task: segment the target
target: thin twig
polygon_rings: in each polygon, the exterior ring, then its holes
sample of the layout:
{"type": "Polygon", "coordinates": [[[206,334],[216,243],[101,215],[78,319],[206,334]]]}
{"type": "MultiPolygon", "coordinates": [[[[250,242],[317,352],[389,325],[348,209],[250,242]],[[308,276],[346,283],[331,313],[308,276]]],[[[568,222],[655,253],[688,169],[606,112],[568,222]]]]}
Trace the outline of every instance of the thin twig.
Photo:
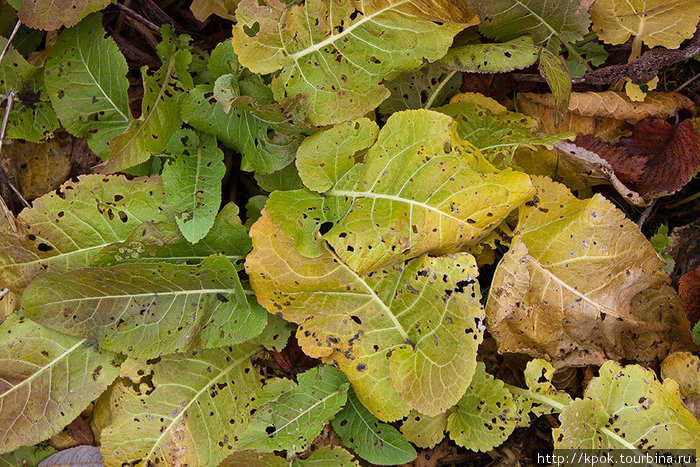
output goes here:
{"type": "MultiPolygon", "coordinates": [[[[10,112],[14,101],[15,94],[14,90],[11,90],[6,97],[6,106],[2,122],[0,125],[0,155],[2,152],[2,148],[5,134],[10,112]]],[[[32,207],[12,183],[9,177],[0,166],[0,176],[3,180],[23,204],[27,207],[32,207]]]]}
{"type": "Polygon", "coordinates": [[[11,43],[19,28],[21,24],[20,20],[17,20],[17,21],[10,35],[9,36],[5,45],[0,53],[0,62],[2,62],[2,58],[3,60],[5,54],[9,48],[11,43]]]}
{"type": "Polygon", "coordinates": [[[156,25],[138,13],[124,5],[119,3],[114,3],[118,8],[125,12],[126,15],[138,21],[150,29],[159,34],[160,34],[160,28],[156,25]]]}
{"type": "Polygon", "coordinates": [[[654,199],[646,208],[642,213],[637,223],[637,224],[640,230],[651,214],[654,208],[657,201],[657,199],[654,199]]]}
{"type": "Polygon", "coordinates": [[[678,201],[671,204],[666,205],[665,207],[666,209],[670,209],[675,208],[700,198],[700,191],[694,194],[684,198],[678,201]]]}
{"type": "Polygon", "coordinates": [[[697,74],[682,84],[673,91],[673,92],[677,93],[695,80],[699,77],[700,77],[700,74],[697,74]]]}

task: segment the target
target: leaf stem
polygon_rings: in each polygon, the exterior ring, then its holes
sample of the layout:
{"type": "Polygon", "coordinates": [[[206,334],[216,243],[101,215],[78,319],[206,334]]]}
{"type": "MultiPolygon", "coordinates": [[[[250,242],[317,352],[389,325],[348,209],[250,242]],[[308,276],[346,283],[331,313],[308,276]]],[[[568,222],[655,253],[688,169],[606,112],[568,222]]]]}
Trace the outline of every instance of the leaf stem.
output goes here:
{"type": "Polygon", "coordinates": [[[529,390],[525,389],[505,383],[504,385],[512,394],[527,397],[533,399],[555,408],[560,412],[565,406],[565,405],[555,400],[529,390]]]}
{"type": "Polygon", "coordinates": [[[443,79],[431,95],[425,105],[423,109],[429,110],[432,105],[443,88],[447,83],[457,72],[456,70],[453,70],[443,79]]]}

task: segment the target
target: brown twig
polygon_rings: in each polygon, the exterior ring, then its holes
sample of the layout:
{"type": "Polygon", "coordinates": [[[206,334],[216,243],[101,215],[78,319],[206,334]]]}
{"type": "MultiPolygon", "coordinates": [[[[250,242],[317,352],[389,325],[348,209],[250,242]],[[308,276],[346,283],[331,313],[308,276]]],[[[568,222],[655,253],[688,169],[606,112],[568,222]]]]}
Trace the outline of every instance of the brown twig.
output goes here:
{"type": "Polygon", "coordinates": [[[130,8],[124,5],[119,3],[115,3],[114,5],[124,12],[126,15],[142,24],[152,30],[158,34],[160,34],[160,29],[158,26],[130,8]]]}

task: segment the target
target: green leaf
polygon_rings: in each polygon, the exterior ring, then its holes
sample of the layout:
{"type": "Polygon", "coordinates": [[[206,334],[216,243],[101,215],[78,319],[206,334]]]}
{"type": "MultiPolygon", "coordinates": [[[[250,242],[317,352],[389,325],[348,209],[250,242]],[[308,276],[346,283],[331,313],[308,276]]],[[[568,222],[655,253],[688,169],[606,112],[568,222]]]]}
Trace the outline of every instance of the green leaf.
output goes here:
{"type": "Polygon", "coordinates": [[[239,467],[241,466],[252,467],[348,467],[360,465],[358,462],[353,460],[353,455],[341,447],[320,446],[312,455],[305,459],[294,458],[290,461],[271,453],[262,453],[251,450],[239,451],[235,452],[225,459],[220,465],[220,467],[239,467]]]}
{"type": "Polygon", "coordinates": [[[163,41],[158,45],[158,53],[163,63],[162,67],[150,77],[146,72],[146,67],[142,68],[142,75],[144,90],[141,115],[139,119],[133,120],[125,132],[115,137],[109,142],[110,152],[109,159],[99,166],[97,170],[102,173],[118,172],[146,161],[153,155],[163,153],[171,136],[181,128],[182,122],[180,111],[186,90],[193,86],[192,79],[186,69],[193,59],[188,47],[189,36],[175,37],[174,30],[169,24],[162,28],[163,41]]]}
{"type": "Polygon", "coordinates": [[[19,292],[36,276],[46,271],[63,271],[88,266],[103,247],[126,239],[137,226],[144,222],[174,221],[173,213],[162,207],[166,204],[166,192],[159,177],[141,178],[129,180],[122,176],[84,175],[76,181],[68,181],[57,190],[33,201],[33,207],[23,210],[17,218],[19,229],[18,234],[6,233],[0,234],[0,280],[12,291],[19,292]]]}
{"type": "Polygon", "coordinates": [[[316,258],[307,258],[296,252],[293,240],[265,213],[250,229],[254,247],[246,261],[246,269],[259,302],[271,313],[280,313],[284,319],[300,324],[296,336],[304,352],[313,357],[336,363],[351,381],[358,398],[375,416],[384,421],[392,421],[404,417],[412,407],[430,416],[443,412],[458,401],[468,386],[476,361],[476,352],[484,330],[474,258],[465,253],[436,258],[425,255],[366,275],[359,275],[328,250],[316,258]]]}
{"type": "Polygon", "coordinates": [[[293,160],[299,144],[302,138],[301,133],[306,130],[304,125],[298,126],[303,120],[302,106],[303,97],[289,99],[283,104],[260,104],[252,101],[250,97],[242,96],[227,114],[222,105],[213,98],[213,85],[200,85],[193,89],[183,103],[182,116],[184,121],[200,131],[214,135],[225,145],[243,154],[241,169],[247,171],[254,171],[262,173],[272,173],[285,167],[293,160]]]}
{"type": "Polygon", "coordinates": [[[366,461],[374,465],[394,465],[412,462],[417,456],[415,449],[404,439],[400,432],[390,425],[382,423],[361,404],[354,392],[350,389],[345,407],[336,415],[332,422],[333,428],[342,439],[345,446],[351,449],[366,461]]]}
{"type": "Polygon", "coordinates": [[[624,368],[612,361],[608,361],[600,368],[598,377],[592,379],[585,391],[583,399],[577,399],[563,409],[560,418],[561,426],[553,431],[555,449],[695,449],[700,449],[700,423],[682,404],[678,384],[670,378],[661,384],[654,373],[638,365],[629,365],[624,368]]]}
{"type": "Polygon", "coordinates": [[[111,0],[33,0],[31,1],[21,1],[21,5],[19,9],[18,16],[22,23],[30,28],[46,30],[56,30],[63,26],[68,27],[74,26],[83,18],[91,13],[101,10],[113,1],[111,0]]]}
{"type": "Polygon", "coordinates": [[[460,138],[476,146],[488,160],[498,166],[507,166],[518,148],[524,147],[533,149],[543,146],[551,148],[553,144],[562,139],[575,136],[573,133],[545,134],[538,134],[538,124],[535,119],[516,112],[504,112],[496,114],[482,106],[470,103],[452,103],[434,110],[453,116],[457,123],[457,130],[460,138]]]}
{"type": "Polygon", "coordinates": [[[414,410],[412,410],[408,415],[406,419],[401,426],[401,431],[406,439],[420,448],[429,449],[434,447],[444,439],[447,426],[447,413],[439,414],[433,417],[426,416],[414,410]]]}
{"type": "Polygon", "coordinates": [[[392,94],[378,106],[380,114],[388,116],[395,112],[410,109],[417,109],[426,108],[427,103],[432,99],[431,106],[443,105],[450,97],[457,93],[462,83],[462,76],[444,69],[440,64],[430,64],[414,72],[403,73],[385,85],[392,94]]]}
{"type": "Polygon", "coordinates": [[[97,398],[118,375],[119,362],[116,355],[103,351],[97,351],[83,339],[71,337],[44,327],[16,313],[7,318],[0,326],[0,380],[2,384],[0,399],[0,453],[10,452],[20,447],[38,443],[57,433],[80,414],[93,399],[97,398]]]}
{"type": "Polygon", "coordinates": [[[311,456],[304,460],[296,458],[292,461],[291,466],[294,467],[348,467],[361,465],[357,461],[353,460],[354,456],[352,454],[341,447],[322,446],[314,452],[311,456]]]}
{"type": "Polygon", "coordinates": [[[207,257],[213,254],[220,254],[236,265],[236,269],[241,269],[243,260],[252,247],[246,228],[242,225],[238,214],[239,208],[233,203],[226,204],[216,217],[212,228],[204,238],[193,245],[185,240],[177,225],[173,222],[145,223],[135,228],[124,241],[105,246],[91,261],[91,266],[109,266],[125,263],[167,262],[176,264],[185,262],[193,264],[199,264],[207,257]]]}
{"type": "Polygon", "coordinates": [[[47,445],[39,445],[37,446],[28,446],[19,448],[11,453],[0,455],[0,466],[5,467],[30,466],[37,466],[41,461],[55,453],[56,449],[47,445]]]}
{"type": "Polygon", "coordinates": [[[385,79],[391,79],[401,73],[415,70],[422,67],[424,61],[435,61],[445,54],[455,35],[467,25],[448,21],[468,21],[454,16],[440,25],[426,19],[429,13],[420,10],[420,2],[392,0],[388,2],[359,4],[346,0],[334,3],[321,0],[289,7],[278,0],[268,0],[262,3],[257,0],[243,0],[238,6],[236,13],[238,24],[234,26],[233,45],[241,63],[254,72],[265,74],[280,71],[271,84],[277,101],[300,94],[308,95],[309,121],[315,125],[326,125],[360,117],[376,107],[389,96],[389,90],[380,83],[385,79]]]}
{"type": "Polygon", "coordinates": [[[600,364],[611,358],[645,361],[664,357],[672,346],[690,347],[689,323],[683,314],[679,296],[668,284],[668,276],[658,268],[663,263],[637,226],[609,201],[599,194],[589,199],[579,200],[564,186],[543,177],[532,177],[538,192],[534,202],[522,207],[511,248],[498,265],[489,293],[486,311],[491,333],[498,342],[500,352],[518,352],[549,359],[555,367],[600,364]]]}
{"type": "MultiPolygon", "coordinates": [[[[454,119],[441,113],[425,110],[410,110],[393,114],[378,134],[376,142],[367,151],[362,162],[351,166],[353,150],[361,151],[371,143],[373,131],[363,132],[372,125],[341,124],[339,128],[327,130],[329,145],[315,153],[300,151],[297,162],[301,178],[313,189],[322,190],[331,182],[334,186],[323,194],[324,204],[332,206],[339,219],[323,237],[346,264],[360,275],[426,253],[442,254],[457,252],[477,243],[499,224],[514,208],[530,199],[533,191],[527,175],[510,170],[498,171],[473,147],[459,138],[454,119]],[[345,131],[357,134],[359,147],[343,147],[345,131]],[[320,175],[314,164],[328,171],[320,175]],[[323,183],[314,180],[318,176],[323,183]]],[[[296,229],[298,218],[271,211],[271,217],[296,229]]],[[[318,219],[323,209],[308,212],[310,218],[318,219]]],[[[317,135],[313,137],[322,140],[327,137],[317,135]]]]}
{"type": "Polygon", "coordinates": [[[118,351],[135,357],[150,358],[165,354],[210,348],[242,342],[259,334],[265,326],[267,315],[258,307],[249,304],[234,266],[222,256],[213,256],[204,260],[200,266],[176,265],[163,263],[145,264],[140,263],[124,264],[111,267],[78,269],[63,273],[48,273],[31,283],[22,296],[22,307],[30,317],[55,329],[70,334],[97,340],[102,348],[118,351]]]}
{"type": "Polygon", "coordinates": [[[700,321],[696,323],[695,324],[692,330],[693,339],[697,345],[700,345],[700,321]]]}
{"type": "Polygon", "coordinates": [[[470,44],[451,48],[446,55],[437,63],[449,69],[465,72],[492,73],[507,72],[525,68],[536,63],[539,51],[530,36],[521,36],[504,43],[486,44],[482,43],[470,44]]]}
{"type": "Polygon", "coordinates": [[[555,102],[555,122],[561,121],[567,113],[572,86],[571,79],[567,66],[563,59],[554,54],[546,48],[541,48],[540,52],[538,69],[540,73],[546,80],[554,96],[555,102]]]}
{"type": "Polygon", "coordinates": [[[141,462],[145,465],[184,465],[201,466],[216,465],[230,452],[234,439],[245,427],[250,417],[249,413],[251,400],[260,389],[259,377],[250,360],[261,349],[255,340],[243,344],[216,349],[165,356],[157,360],[133,361],[144,375],[152,375],[150,390],[141,393],[135,389],[129,389],[117,407],[111,424],[104,429],[101,438],[101,451],[106,465],[118,465],[141,462]]]}
{"type": "Polygon", "coordinates": [[[554,2],[547,0],[471,0],[470,3],[477,13],[481,20],[480,31],[488,37],[503,41],[508,41],[519,37],[525,32],[531,36],[537,45],[542,44],[554,36],[562,43],[578,42],[589,30],[590,18],[586,8],[577,0],[561,0],[554,2]]]}
{"type": "Polygon", "coordinates": [[[63,31],[55,45],[50,51],[46,63],[44,77],[46,88],[56,113],[63,126],[72,134],[79,137],[88,134],[88,144],[97,155],[103,158],[109,153],[108,143],[112,137],[121,133],[128,127],[131,120],[127,91],[129,84],[126,78],[127,64],[114,41],[107,37],[101,22],[101,14],[93,14],[82,21],[76,26],[63,31]]]}
{"type": "Polygon", "coordinates": [[[269,174],[255,173],[255,179],[260,187],[264,190],[271,193],[280,190],[282,191],[300,189],[303,185],[298,173],[296,166],[294,164],[290,164],[282,169],[269,174]]]}
{"type": "Polygon", "coordinates": [[[36,143],[41,142],[49,138],[60,125],[55,113],[49,102],[42,100],[30,107],[26,106],[19,101],[14,102],[8,121],[6,137],[10,139],[22,139],[36,143]]]}
{"type": "Polygon", "coordinates": [[[661,257],[665,264],[662,268],[667,274],[671,275],[675,267],[675,260],[670,254],[664,254],[664,251],[668,248],[673,246],[673,241],[672,237],[668,235],[668,226],[665,224],[661,224],[658,228],[656,233],[649,240],[657,253],[661,257]]]}
{"type": "Polygon", "coordinates": [[[500,445],[510,436],[516,425],[514,416],[517,412],[517,408],[508,390],[504,388],[503,382],[486,373],[484,364],[479,362],[469,387],[464,395],[448,418],[447,427],[450,438],[459,445],[475,451],[487,452],[500,445]]]}
{"type": "Polygon", "coordinates": [[[226,171],[223,152],[217,147],[216,138],[210,135],[203,134],[201,138],[193,130],[183,129],[173,135],[167,145],[167,151],[174,156],[174,161],[164,167],[162,177],[169,196],[169,202],[176,214],[176,221],[185,238],[191,243],[196,243],[205,237],[214,224],[221,200],[221,182],[226,171]]]}
{"type": "Polygon", "coordinates": [[[342,407],[346,401],[349,384],[343,374],[334,367],[326,365],[314,368],[298,376],[298,386],[284,393],[274,400],[264,404],[257,409],[244,433],[240,435],[234,447],[238,450],[253,449],[260,452],[268,452],[285,450],[291,453],[304,451],[321,431],[323,427],[342,407]]]}
{"type": "MultiPolygon", "coordinates": [[[[3,97],[9,93],[9,91],[14,90],[21,93],[27,85],[32,85],[33,90],[38,91],[34,87],[37,72],[39,68],[28,63],[26,59],[17,51],[13,45],[10,45],[5,53],[3,59],[0,63],[0,93],[3,97]]],[[[7,46],[7,38],[0,36],[0,50],[7,46]]]]}
{"type": "MultiPolygon", "coordinates": [[[[609,55],[602,44],[594,40],[595,36],[593,32],[589,33],[589,34],[594,36],[588,41],[580,45],[576,44],[572,44],[572,48],[581,56],[590,63],[591,66],[596,67],[603,65],[607,60],[609,55]]],[[[586,74],[587,70],[585,66],[578,57],[569,54],[566,60],[571,76],[582,76],[586,74]]]]}

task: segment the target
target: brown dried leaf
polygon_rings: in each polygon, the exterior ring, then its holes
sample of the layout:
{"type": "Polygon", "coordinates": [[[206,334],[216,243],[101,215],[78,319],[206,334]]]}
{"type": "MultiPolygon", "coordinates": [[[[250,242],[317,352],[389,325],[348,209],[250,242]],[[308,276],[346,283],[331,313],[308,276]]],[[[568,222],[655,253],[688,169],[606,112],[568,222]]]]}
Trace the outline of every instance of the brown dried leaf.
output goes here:
{"type": "Polygon", "coordinates": [[[689,324],[681,310],[680,298],[668,284],[668,275],[660,269],[663,263],[637,226],[601,194],[586,200],[578,200],[562,185],[542,177],[533,177],[539,202],[521,207],[516,237],[509,252],[504,256],[495,273],[486,309],[488,329],[498,342],[500,352],[517,352],[550,359],[555,367],[601,364],[608,359],[645,361],[664,356],[676,346],[687,349],[691,345],[689,324]]]}
{"type": "Polygon", "coordinates": [[[63,134],[40,144],[15,139],[11,144],[4,146],[4,153],[10,160],[18,179],[22,194],[28,200],[32,200],[58,188],[69,176],[71,169],[72,142],[70,136],[63,134]]]}
{"type": "Polygon", "coordinates": [[[615,141],[625,129],[625,123],[635,123],[649,117],[666,118],[673,116],[681,109],[694,109],[694,104],[690,99],[677,93],[649,92],[643,102],[633,102],[622,92],[608,91],[604,92],[575,92],[571,94],[567,113],[563,122],[559,124],[554,124],[553,113],[555,100],[552,94],[519,93],[516,98],[519,111],[540,120],[541,130],[549,133],[567,131],[573,131],[584,134],[595,134],[607,141],[615,141]]]}
{"type": "Polygon", "coordinates": [[[622,138],[620,144],[612,145],[590,135],[581,135],[576,139],[575,144],[597,154],[608,162],[621,182],[642,195],[648,200],[676,192],[688,183],[696,173],[700,165],[700,135],[694,131],[692,120],[685,120],[676,127],[662,119],[646,119],[635,125],[631,138],[622,138]]]}
{"type": "Polygon", "coordinates": [[[613,167],[607,160],[600,157],[597,153],[576,144],[565,141],[554,144],[556,152],[559,157],[559,161],[563,167],[570,169],[574,172],[587,183],[592,186],[604,184],[610,184],[629,202],[638,206],[645,206],[647,203],[642,196],[638,193],[629,189],[617,176],[613,167]]]}
{"type": "Polygon", "coordinates": [[[631,160],[644,160],[645,163],[640,175],[632,187],[644,195],[661,196],[676,192],[691,180],[700,166],[700,135],[694,131],[692,120],[685,120],[675,127],[664,120],[656,119],[646,119],[635,125],[632,138],[622,138],[621,143],[631,160]]]}
{"type": "Polygon", "coordinates": [[[699,266],[695,271],[691,271],[685,274],[680,278],[678,290],[680,296],[683,304],[685,315],[692,324],[700,321],[700,266],[699,266]]]}

